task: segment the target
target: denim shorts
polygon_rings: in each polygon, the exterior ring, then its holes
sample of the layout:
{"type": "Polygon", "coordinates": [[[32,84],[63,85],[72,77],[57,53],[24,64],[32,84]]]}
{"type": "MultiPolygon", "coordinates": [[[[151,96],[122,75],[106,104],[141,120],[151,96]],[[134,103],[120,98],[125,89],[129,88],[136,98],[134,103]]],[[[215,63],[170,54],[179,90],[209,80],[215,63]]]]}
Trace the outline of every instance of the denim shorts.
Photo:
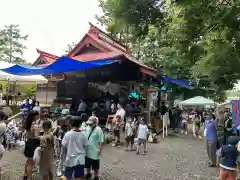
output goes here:
{"type": "Polygon", "coordinates": [[[68,179],[72,179],[73,177],[76,178],[80,178],[84,177],[84,171],[85,165],[76,165],[78,166],[69,167],[65,167],[65,169],[64,176],[68,179]]]}

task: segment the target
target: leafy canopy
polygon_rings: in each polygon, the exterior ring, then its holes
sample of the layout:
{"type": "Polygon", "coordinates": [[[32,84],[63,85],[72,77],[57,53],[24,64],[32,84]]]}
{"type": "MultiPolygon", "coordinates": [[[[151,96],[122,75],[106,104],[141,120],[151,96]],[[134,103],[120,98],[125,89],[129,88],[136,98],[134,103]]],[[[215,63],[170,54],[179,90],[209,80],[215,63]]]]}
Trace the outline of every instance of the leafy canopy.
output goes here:
{"type": "Polygon", "coordinates": [[[23,63],[25,62],[24,58],[23,60],[24,50],[26,50],[26,46],[24,45],[24,41],[26,41],[28,37],[28,35],[22,35],[21,28],[20,30],[19,25],[16,25],[12,24],[10,25],[5,27],[4,29],[0,30],[0,59],[7,62],[19,63],[23,63]]]}
{"type": "MultiPolygon", "coordinates": [[[[213,96],[219,100],[223,100],[224,91],[232,88],[235,82],[240,78],[240,74],[238,68],[240,64],[240,17],[240,1],[226,0],[180,0],[176,1],[170,0],[134,0],[130,1],[126,0],[100,0],[100,6],[103,11],[103,16],[97,17],[100,22],[106,26],[110,34],[120,39],[132,48],[133,53],[137,58],[141,59],[147,64],[162,71],[166,74],[173,77],[188,79],[196,87],[195,91],[196,95],[202,94],[208,96],[213,96]]],[[[194,91],[189,92],[188,90],[176,88],[176,91],[182,92],[186,95],[192,96],[194,91]]]]}

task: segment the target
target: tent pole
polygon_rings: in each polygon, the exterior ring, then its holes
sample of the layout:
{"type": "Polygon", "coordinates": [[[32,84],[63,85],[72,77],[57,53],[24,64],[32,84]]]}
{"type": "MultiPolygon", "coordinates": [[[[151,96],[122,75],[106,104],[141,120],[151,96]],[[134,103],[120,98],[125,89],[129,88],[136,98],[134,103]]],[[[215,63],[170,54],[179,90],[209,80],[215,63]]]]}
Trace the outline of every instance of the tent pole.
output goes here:
{"type": "Polygon", "coordinates": [[[47,106],[48,94],[48,82],[46,85],[46,104],[47,106]]]}
{"type": "Polygon", "coordinates": [[[6,104],[9,105],[9,97],[10,87],[10,83],[8,79],[7,88],[7,93],[6,104]]]}
{"type": "Polygon", "coordinates": [[[15,81],[14,86],[14,104],[16,105],[17,104],[16,99],[16,87],[17,81],[15,81]]]}

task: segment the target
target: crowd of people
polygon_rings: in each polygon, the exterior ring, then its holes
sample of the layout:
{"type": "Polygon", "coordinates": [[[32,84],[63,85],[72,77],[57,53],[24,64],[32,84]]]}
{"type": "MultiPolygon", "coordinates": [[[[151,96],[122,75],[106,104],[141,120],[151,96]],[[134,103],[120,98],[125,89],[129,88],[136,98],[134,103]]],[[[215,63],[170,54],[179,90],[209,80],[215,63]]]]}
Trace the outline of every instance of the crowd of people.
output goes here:
{"type": "Polygon", "coordinates": [[[67,179],[81,179],[85,176],[87,178],[92,178],[91,170],[94,170],[94,179],[97,180],[99,175],[100,158],[102,151],[102,146],[104,141],[103,130],[97,125],[98,118],[94,116],[91,116],[86,123],[87,127],[83,130],[81,128],[81,121],[79,117],[73,116],[62,117],[59,121],[64,121],[62,125],[60,122],[54,130],[52,127],[53,122],[49,119],[39,120],[39,113],[36,111],[31,111],[28,115],[25,121],[24,127],[27,137],[25,144],[24,154],[27,159],[25,167],[23,180],[31,180],[32,178],[33,169],[37,167],[39,175],[41,175],[44,180],[49,180],[53,179],[54,171],[54,162],[58,162],[57,172],[58,176],[62,175],[67,179]],[[86,175],[83,174],[86,167],[86,175]]]}
{"type": "MultiPolygon", "coordinates": [[[[50,118],[41,112],[40,107],[38,102],[31,103],[27,100],[21,105],[22,121],[18,122],[12,120],[6,123],[8,117],[2,112],[0,112],[0,158],[1,160],[5,148],[10,150],[16,148],[16,141],[20,139],[25,141],[25,145],[24,154],[27,159],[25,165],[23,179],[27,180],[31,180],[33,172],[36,168],[44,180],[49,180],[53,179],[54,169],[57,169],[57,176],[63,176],[67,179],[81,179],[85,178],[92,179],[91,171],[95,180],[99,179],[100,159],[106,137],[106,132],[99,126],[95,111],[86,121],[80,118],[85,110],[84,102],[81,102],[78,109],[77,116],[68,115],[67,107],[63,105],[57,109],[63,115],[57,118],[55,122],[50,118]],[[53,168],[55,163],[57,168],[53,168]]],[[[240,149],[239,127],[236,127],[232,122],[230,111],[225,111],[216,115],[213,109],[206,110],[197,108],[195,109],[180,109],[179,106],[168,108],[162,103],[161,114],[168,117],[170,121],[170,126],[176,134],[180,132],[184,134],[188,134],[188,125],[191,121],[193,125],[193,136],[202,139],[200,129],[204,130],[207,154],[210,160],[209,167],[213,167],[220,166],[220,180],[237,178],[237,171],[240,166],[237,162],[240,149]]],[[[124,134],[125,144],[124,151],[135,151],[138,156],[140,154],[145,155],[147,152],[147,141],[153,142],[156,136],[156,132],[148,125],[145,118],[136,119],[136,117],[126,116],[126,112],[119,102],[116,106],[115,114],[111,126],[113,134],[112,143],[112,147],[120,147],[121,135],[124,134]],[[123,127],[124,133],[120,133],[123,127]]]]}
{"type": "Polygon", "coordinates": [[[240,172],[240,158],[239,154],[240,150],[240,139],[239,132],[240,126],[232,121],[232,115],[231,110],[227,109],[201,109],[197,108],[193,109],[180,109],[177,105],[176,107],[168,108],[163,104],[162,112],[163,120],[167,115],[170,121],[170,126],[176,133],[179,132],[187,134],[189,129],[187,127],[190,122],[193,126],[193,136],[202,139],[200,131],[202,127],[205,143],[206,141],[206,150],[209,160],[209,167],[220,167],[220,180],[231,180],[239,178],[240,172]]]}
{"type": "MultiPolygon", "coordinates": [[[[200,132],[201,127],[205,126],[204,125],[205,120],[205,116],[206,114],[209,110],[199,109],[201,108],[190,109],[184,108],[180,108],[178,105],[174,106],[170,107],[172,106],[167,107],[163,102],[161,106],[161,114],[165,123],[166,124],[170,123],[170,128],[176,133],[182,132],[180,133],[188,134],[188,125],[190,122],[193,126],[192,132],[194,137],[199,137],[197,138],[202,139],[200,132]]],[[[214,111],[212,110],[210,110],[210,111],[214,111]]]]}
{"type": "MultiPolygon", "coordinates": [[[[63,114],[54,121],[53,120],[41,112],[40,107],[38,102],[33,103],[29,103],[29,100],[25,100],[21,107],[22,117],[21,121],[17,122],[14,119],[9,122],[4,121],[9,118],[2,112],[0,112],[0,137],[1,141],[0,146],[0,158],[3,156],[4,148],[12,149],[16,146],[16,140],[21,140],[25,141],[25,145],[24,154],[27,159],[24,170],[23,179],[27,180],[31,180],[35,169],[44,180],[49,180],[53,179],[54,169],[57,169],[57,176],[62,176],[68,179],[84,179],[82,178],[91,179],[92,177],[91,171],[93,171],[93,179],[95,180],[99,179],[100,157],[102,152],[105,135],[102,129],[98,124],[98,119],[93,111],[92,115],[86,121],[82,121],[81,117],[83,106],[77,117],[69,115],[69,112],[65,113],[65,108],[60,106],[59,111],[63,114]],[[4,147],[4,142],[8,145],[4,147]],[[54,168],[54,163],[58,167],[54,168]]],[[[149,133],[149,130],[146,122],[143,118],[139,121],[131,117],[126,117],[127,121],[124,123],[126,113],[121,104],[117,104],[115,114],[112,122],[113,132],[113,146],[120,147],[120,141],[121,131],[124,127],[125,150],[129,151],[134,149],[134,143],[135,145],[136,154],[140,154],[140,147],[143,147],[142,154],[146,154],[146,145],[149,133]],[[133,141],[137,138],[137,142],[133,141]]]]}
{"type": "Polygon", "coordinates": [[[197,135],[201,140],[200,131],[201,123],[204,129],[204,133],[206,144],[206,150],[209,160],[209,167],[220,167],[220,180],[230,180],[240,178],[238,174],[240,173],[240,160],[239,158],[240,146],[239,125],[232,122],[231,112],[229,109],[227,110],[217,112],[212,110],[205,110],[201,112],[197,110],[188,112],[184,109],[181,114],[182,120],[182,132],[186,130],[186,123],[185,119],[192,119],[193,123],[193,134],[196,138],[197,135]]]}
{"type": "Polygon", "coordinates": [[[232,122],[231,115],[230,111],[221,112],[216,118],[212,113],[206,114],[205,125],[205,133],[204,133],[206,141],[206,149],[210,162],[208,167],[220,167],[220,180],[237,179],[239,175],[240,165],[239,157],[240,147],[239,127],[232,122]]]}

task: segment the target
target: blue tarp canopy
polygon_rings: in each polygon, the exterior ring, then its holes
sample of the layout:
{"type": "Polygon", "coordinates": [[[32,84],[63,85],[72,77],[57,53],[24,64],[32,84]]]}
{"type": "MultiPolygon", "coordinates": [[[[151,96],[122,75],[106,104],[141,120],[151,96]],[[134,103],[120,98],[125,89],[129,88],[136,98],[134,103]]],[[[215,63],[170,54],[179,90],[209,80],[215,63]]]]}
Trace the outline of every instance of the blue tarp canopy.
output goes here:
{"type": "MultiPolygon", "coordinates": [[[[88,62],[83,62],[63,56],[62,57],[58,59],[58,60],[51,64],[46,67],[40,67],[25,65],[14,65],[6,68],[0,69],[4,72],[15,75],[46,75],[60,73],[77,71],[84,70],[97,67],[111,64],[117,62],[117,60],[115,59],[106,59],[88,62]]],[[[163,80],[167,82],[182,86],[189,89],[193,89],[193,87],[189,85],[189,82],[185,80],[171,78],[166,76],[162,76],[163,80]]]]}
{"type": "Polygon", "coordinates": [[[38,67],[26,65],[14,65],[10,67],[2,69],[1,70],[7,73],[13,74],[16,75],[47,75],[51,74],[68,72],[77,71],[93,68],[114,63],[117,61],[107,59],[105,60],[100,60],[92,62],[83,62],[76,60],[63,56],[53,63],[49,65],[46,67],[38,67]]]}
{"type": "Polygon", "coordinates": [[[172,83],[177,85],[182,86],[189,89],[193,89],[193,88],[187,80],[180,79],[176,79],[165,76],[162,76],[163,80],[167,82],[172,83]]]}

